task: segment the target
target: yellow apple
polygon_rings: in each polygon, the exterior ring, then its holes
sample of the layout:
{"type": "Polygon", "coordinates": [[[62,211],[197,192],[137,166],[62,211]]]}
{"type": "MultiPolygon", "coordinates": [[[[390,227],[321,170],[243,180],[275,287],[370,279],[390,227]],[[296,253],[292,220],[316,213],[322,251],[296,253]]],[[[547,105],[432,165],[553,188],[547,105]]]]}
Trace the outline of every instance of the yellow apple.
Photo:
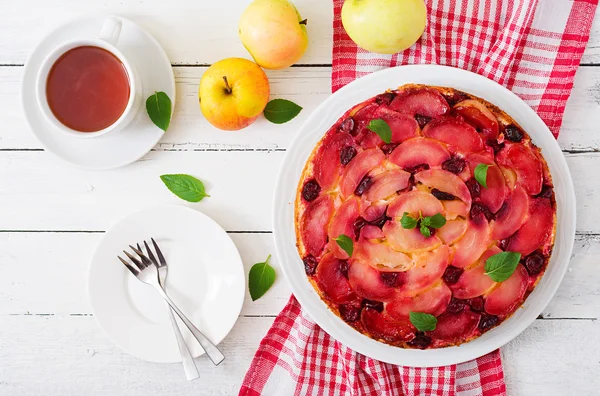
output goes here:
{"type": "Polygon", "coordinates": [[[238,58],[228,58],[217,62],[208,68],[201,79],[198,93],[201,111],[207,120],[214,126],[223,130],[238,130],[244,128],[254,122],[263,111],[269,99],[270,89],[267,77],[263,70],[255,63],[246,59],[238,58]]]}
{"type": "Polygon", "coordinates": [[[391,54],[402,51],[411,46],[417,41],[424,31],[426,24],[427,10],[423,0],[345,0],[342,9],[342,23],[350,38],[359,46],[369,51],[378,53],[391,54]]]}
{"type": "Polygon", "coordinates": [[[280,69],[290,66],[302,57],[308,45],[308,38],[306,28],[306,20],[303,20],[293,4],[287,0],[254,0],[243,13],[239,25],[239,36],[244,46],[250,53],[259,66],[269,69],[280,69]]]}

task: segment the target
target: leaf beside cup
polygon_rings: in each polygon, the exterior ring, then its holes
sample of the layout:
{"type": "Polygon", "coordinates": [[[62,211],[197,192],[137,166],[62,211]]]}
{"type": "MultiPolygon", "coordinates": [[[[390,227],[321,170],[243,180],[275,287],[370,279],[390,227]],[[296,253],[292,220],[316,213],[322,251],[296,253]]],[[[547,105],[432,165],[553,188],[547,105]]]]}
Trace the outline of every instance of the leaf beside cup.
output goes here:
{"type": "Polygon", "coordinates": [[[165,92],[159,91],[148,97],[146,101],[146,109],[150,119],[159,128],[166,132],[170,124],[172,112],[172,103],[170,98],[165,92]]]}

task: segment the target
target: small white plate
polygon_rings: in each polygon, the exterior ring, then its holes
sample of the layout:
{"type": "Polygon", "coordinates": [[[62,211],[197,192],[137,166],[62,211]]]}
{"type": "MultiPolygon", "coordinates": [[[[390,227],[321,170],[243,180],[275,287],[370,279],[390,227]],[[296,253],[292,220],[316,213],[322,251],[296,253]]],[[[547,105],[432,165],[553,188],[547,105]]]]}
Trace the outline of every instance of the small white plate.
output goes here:
{"type": "Polygon", "coordinates": [[[92,16],[72,21],[49,33],[34,50],[25,64],[22,86],[22,101],[25,117],[32,131],[47,150],[73,165],[87,169],[109,169],[124,166],[138,160],[151,150],[165,133],[153,124],[146,113],[145,106],[145,99],[156,91],[163,91],[170,97],[174,110],[175,102],[175,82],[170,62],[160,44],[147,32],[134,23],[124,18],[116,17],[122,21],[122,29],[117,46],[137,70],[143,88],[142,101],[135,119],[123,130],[92,138],[86,139],[70,136],[59,130],[46,120],[37,103],[35,89],[37,73],[45,57],[63,43],[74,40],[97,38],[106,19],[106,16],[92,16]]]}
{"type": "MultiPolygon", "coordinates": [[[[245,292],[245,278],[243,264],[235,245],[227,233],[212,219],[200,212],[183,206],[163,205],[142,210],[127,216],[107,231],[93,255],[89,271],[88,290],[93,313],[98,324],[114,342],[127,352],[143,360],[164,363],[181,361],[175,337],[162,299],[154,288],[139,281],[118,261],[117,255],[123,256],[122,250],[133,244],[154,238],[166,258],[169,270],[167,280],[167,293],[192,322],[215,344],[220,343],[232,328],[241,311],[245,292]]],[[[203,351],[185,326],[181,324],[182,333],[194,358],[201,355],[203,351]]]]}
{"type": "Polygon", "coordinates": [[[547,305],[556,291],[568,267],[575,234],[575,196],[571,176],[564,157],[555,139],[544,123],[528,105],[510,91],[485,77],[456,68],[434,65],[411,65],[386,69],[361,78],[347,85],[325,100],[308,118],[298,132],[286,155],[280,174],[274,197],[274,236],[276,248],[283,272],[294,294],[308,314],[330,335],[357,352],[382,361],[407,366],[428,367],[455,364],[476,358],[497,349],[517,336],[531,324],[547,305]],[[407,83],[414,83],[453,87],[485,99],[505,111],[519,123],[541,149],[550,169],[554,183],[557,206],[557,228],[555,245],[548,268],[538,285],[519,310],[500,325],[474,340],[459,346],[437,349],[422,350],[397,348],[371,339],[356,331],[329,310],[309,283],[296,248],[294,221],[294,207],[297,185],[305,163],[316,144],[343,113],[353,106],[389,88],[393,89],[407,83]]]}

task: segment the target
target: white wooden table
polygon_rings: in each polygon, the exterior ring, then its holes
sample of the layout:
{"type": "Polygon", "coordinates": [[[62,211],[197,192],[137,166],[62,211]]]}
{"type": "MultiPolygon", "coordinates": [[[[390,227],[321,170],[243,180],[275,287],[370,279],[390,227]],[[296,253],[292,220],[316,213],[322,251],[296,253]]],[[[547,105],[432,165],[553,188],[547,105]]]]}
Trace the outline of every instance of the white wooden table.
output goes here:
{"type": "MultiPolygon", "coordinates": [[[[235,395],[258,344],[291,293],[280,271],[275,286],[259,301],[252,303],[248,295],[238,322],[221,346],[228,359],[217,369],[205,358],[198,359],[203,378],[187,384],[180,364],[157,365],[133,358],[111,343],[96,325],[86,296],[87,261],[103,233],[114,221],[139,207],[168,202],[183,203],[166,190],[157,176],[164,173],[187,172],[204,180],[212,198],[191,206],[209,214],[230,232],[242,255],[246,269],[275,251],[271,234],[271,199],[278,167],[297,128],[317,105],[330,94],[332,6],[326,0],[295,0],[308,25],[310,46],[300,64],[286,70],[269,72],[273,97],[289,98],[305,108],[297,119],[280,127],[261,120],[241,132],[216,131],[202,118],[197,101],[197,85],[208,64],[229,56],[249,57],[236,36],[239,17],[249,0],[85,0],[0,0],[0,395],[123,395],[166,396],[235,395]],[[113,13],[128,17],[153,33],[169,54],[177,83],[177,103],[171,128],[154,150],[134,165],[111,171],[93,172],[74,169],[44,151],[28,129],[21,110],[19,98],[20,82],[26,57],[47,32],[68,19],[87,13],[113,13]]],[[[556,296],[532,326],[502,350],[509,395],[600,395],[600,264],[600,80],[600,18],[596,19],[567,110],[559,141],[572,172],[578,200],[577,236],[570,268],[556,296]]],[[[271,264],[279,267],[275,256],[271,264]]]]}

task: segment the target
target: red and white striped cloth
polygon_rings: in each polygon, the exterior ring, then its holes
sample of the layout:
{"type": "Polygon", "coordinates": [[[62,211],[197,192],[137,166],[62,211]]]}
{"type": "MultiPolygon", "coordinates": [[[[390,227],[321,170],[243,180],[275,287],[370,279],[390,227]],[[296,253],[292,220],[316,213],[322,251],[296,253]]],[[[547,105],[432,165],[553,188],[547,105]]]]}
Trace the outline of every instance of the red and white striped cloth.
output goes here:
{"type": "MultiPolygon", "coordinates": [[[[358,48],[346,34],[341,23],[340,13],[343,0],[334,0],[332,92],[357,78],[383,68],[405,64],[433,63],[454,66],[481,74],[507,87],[527,102],[546,123],[554,135],[558,136],[566,103],[572,88],[574,76],[585,48],[598,0],[498,0],[494,1],[466,0],[426,0],[428,11],[428,23],[424,34],[416,44],[404,52],[391,55],[374,54],[358,48]]],[[[422,395],[465,396],[498,396],[506,394],[500,352],[496,351],[472,361],[456,365],[434,368],[410,368],[383,363],[356,353],[329,336],[306,315],[292,296],[261,343],[242,384],[240,396],[334,395],[405,396],[422,395]]]]}

